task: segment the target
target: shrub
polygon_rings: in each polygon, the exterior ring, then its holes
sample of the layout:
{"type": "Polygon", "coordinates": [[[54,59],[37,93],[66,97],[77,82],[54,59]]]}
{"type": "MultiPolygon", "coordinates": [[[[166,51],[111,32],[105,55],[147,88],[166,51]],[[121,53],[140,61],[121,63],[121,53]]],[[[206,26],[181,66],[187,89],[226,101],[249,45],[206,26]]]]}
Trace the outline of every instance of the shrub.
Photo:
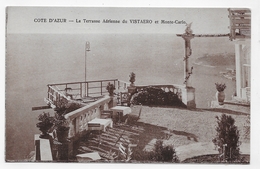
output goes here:
{"type": "Polygon", "coordinates": [[[220,92],[224,91],[226,87],[225,83],[221,84],[223,83],[215,83],[217,91],[220,92]]]}
{"type": "Polygon", "coordinates": [[[129,76],[130,77],[129,82],[130,80],[131,84],[134,84],[136,75],[135,74],[134,72],[131,72],[129,76]]]}
{"type": "Polygon", "coordinates": [[[143,151],[139,149],[136,150],[133,155],[133,159],[134,159],[138,161],[146,161],[167,162],[172,162],[176,163],[179,162],[178,156],[177,156],[174,147],[169,145],[165,146],[163,145],[163,141],[161,140],[157,140],[154,146],[154,147],[153,151],[149,152],[143,151]]]}
{"type": "Polygon", "coordinates": [[[154,146],[154,150],[150,153],[150,159],[153,161],[170,162],[179,162],[179,161],[174,148],[172,147],[174,146],[166,145],[168,146],[163,146],[163,141],[161,140],[157,140],[154,146]]]}
{"type": "Polygon", "coordinates": [[[53,110],[57,111],[55,113],[54,120],[54,124],[53,128],[60,131],[65,131],[69,129],[68,123],[64,116],[69,113],[80,108],[82,106],[78,103],[73,102],[69,102],[65,99],[61,99],[60,103],[59,101],[57,105],[57,107],[53,110]]]}
{"type": "Polygon", "coordinates": [[[53,110],[60,116],[65,115],[71,112],[80,108],[81,108],[81,105],[78,103],[73,102],[69,102],[65,99],[61,99],[61,101],[57,102],[57,105],[55,109],[53,110]]]}
{"type": "Polygon", "coordinates": [[[186,107],[186,105],[179,99],[178,94],[170,91],[168,92],[163,91],[161,88],[153,87],[147,87],[140,91],[138,92],[133,95],[131,100],[131,104],[138,105],[136,104],[149,105],[160,105],[171,106],[186,107]]]}
{"type": "Polygon", "coordinates": [[[113,96],[114,94],[114,90],[116,89],[114,85],[115,84],[112,84],[109,82],[106,87],[107,92],[108,90],[109,96],[113,96]]]}
{"type": "Polygon", "coordinates": [[[41,132],[40,138],[47,138],[49,137],[48,132],[49,134],[49,131],[53,125],[54,121],[54,118],[50,116],[49,112],[47,113],[44,112],[38,116],[38,118],[39,122],[36,125],[42,133],[41,132]]]}
{"type": "Polygon", "coordinates": [[[216,130],[217,132],[216,137],[217,138],[213,139],[215,144],[219,147],[219,152],[222,160],[231,162],[234,161],[239,160],[239,136],[239,132],[237,128],[238,127],[234,125],[235,121],[232,117],[224,114],[221,114],[223,115],[219,118],[220,117],[216,116],[217,122],[218,126],[217,124],[216,130]]]}

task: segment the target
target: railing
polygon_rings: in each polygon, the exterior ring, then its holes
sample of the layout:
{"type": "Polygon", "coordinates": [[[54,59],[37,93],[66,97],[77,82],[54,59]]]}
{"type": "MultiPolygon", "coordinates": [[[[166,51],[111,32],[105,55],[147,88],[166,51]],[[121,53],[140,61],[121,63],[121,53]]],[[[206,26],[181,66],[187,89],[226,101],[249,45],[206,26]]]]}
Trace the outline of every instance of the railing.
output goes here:
{"type": "MultiPolygon", "coordinates": [[[[172,94],[177,94],[178,98],[182,101],[183,101],[182,98],[182,93],[184,87],[186,87],[182,85],[178,85],[174,84],[175,85],[150,85],[136,86],[132,87],[138,92],[141,91],[148,87],[154,87],[159,88],[166,92],[170,92],[170,91],[174,93],[172,94]]],[[[125,92],[120,92],[120,101],[121,105],[128,104],[128,105],[130,104],[131,96],[129,95],[129,91],[125,92]]]]}
{"type": "Polygon", "coordinates": [[[111,102],[113,102],[113,101],[109,96],[105,96],[105,97],[98,100],[88,105],[78,109],[65,115],[65,117],[69,123],[70,130],[69,131],[68,138],[71,138],[78,137],[83,133],[88,130],[88,122],[96,118],[100,118],[102,110],[107,110],[112,106],[111,102]]]}
{"type": "Polygon", "coordinates": [[[83,104],[86,102],[92,101],[96,101],[99,97],[103,96],[109,92],[106,89],[107,84],[110,83],[114,84],[116,91],[114,92],[119,92],[126,91],[128,86],[131,84],[117,79],[112,79],[110,80],[102,80],[94,81],[80,82],[62,83],[54,84],[50,84],[46,85],[48,86],[47,98],[45,98],[45,102],[51,106],[52,108],[56,108],[57,102],[64,98],[68,100],[78,102],[83,104]]]}
{"type": "Polygon", "coordinates": [[[151,87],[156,87],[161,89],[166,92],[172,91],[170,92],[174,92],[172,93],[177,94],[179,99],[182,100],[182,88],[185,87],[181,85],[177,85],[173,84],[175,85],[157,85],[141,86],[135,86],[138,92],[139,91],[144,90],[144,88],[151,87]]]}
{"type": "Polygon", "coordinates": [[[232,9],[228,9],[229,13],[230,25],[230,39],[233,40],[239,38],[250,38],[251,36],[251,13],[250,9],[246,9],[230,8],[232,9]]]}

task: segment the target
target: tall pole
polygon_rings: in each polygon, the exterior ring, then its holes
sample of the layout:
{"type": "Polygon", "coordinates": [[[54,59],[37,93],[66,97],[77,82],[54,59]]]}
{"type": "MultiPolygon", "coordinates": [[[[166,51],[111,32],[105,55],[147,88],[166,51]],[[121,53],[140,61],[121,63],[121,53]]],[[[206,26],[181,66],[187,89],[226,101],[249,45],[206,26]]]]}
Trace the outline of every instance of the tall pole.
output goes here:
{"type": "Polygon", "coordinates": [[[87,95],[87,91],[86,93],[87,87],[87,52],[90,51],[90,44],[87,40],[85,47],[85,98],[87,95]]]}

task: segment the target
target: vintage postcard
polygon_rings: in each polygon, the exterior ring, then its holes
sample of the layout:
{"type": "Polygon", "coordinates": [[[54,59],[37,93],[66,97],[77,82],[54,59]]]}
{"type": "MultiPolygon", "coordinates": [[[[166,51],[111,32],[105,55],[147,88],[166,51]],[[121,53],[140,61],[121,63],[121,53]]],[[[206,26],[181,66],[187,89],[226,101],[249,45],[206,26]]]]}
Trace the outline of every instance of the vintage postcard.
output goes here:
{"type": "Polygon", "coordinates": [[[6,128],[5,158],[6,162],[38,162],[131,163],[202,164],[250,164],[250,157],[251,57],[251,8],[190,8],[156,7],[16,7],[8,6],[6,10],[6,128]]]}

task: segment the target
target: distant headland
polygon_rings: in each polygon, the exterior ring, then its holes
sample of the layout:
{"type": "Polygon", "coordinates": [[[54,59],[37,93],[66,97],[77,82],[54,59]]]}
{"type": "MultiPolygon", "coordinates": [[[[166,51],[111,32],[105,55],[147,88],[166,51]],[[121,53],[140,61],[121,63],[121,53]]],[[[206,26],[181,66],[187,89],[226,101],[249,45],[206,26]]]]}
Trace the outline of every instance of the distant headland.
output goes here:
{"type": "Polygon", "coordinates": [[[194,64],[210,67],[225,66],[235,66],[235,54],[233,53],[218,53],[216,54],[205,54],[201,57],[197,58],[194,62],[194,64]]]}
{"type": "Polygon", "coordinates": [[[224,77],[231,80],[236,80],[235,63],[235,54],[233,53],[219,53],[217,54],[208,55],[210,54],[203,54],[205,55],[201,57],[196,59],[194,62],[194,64],[203,66],[208,67],[214,68],[217,67],[225,67],[225,70],[223,71],[218,72],[224,77]]]}

